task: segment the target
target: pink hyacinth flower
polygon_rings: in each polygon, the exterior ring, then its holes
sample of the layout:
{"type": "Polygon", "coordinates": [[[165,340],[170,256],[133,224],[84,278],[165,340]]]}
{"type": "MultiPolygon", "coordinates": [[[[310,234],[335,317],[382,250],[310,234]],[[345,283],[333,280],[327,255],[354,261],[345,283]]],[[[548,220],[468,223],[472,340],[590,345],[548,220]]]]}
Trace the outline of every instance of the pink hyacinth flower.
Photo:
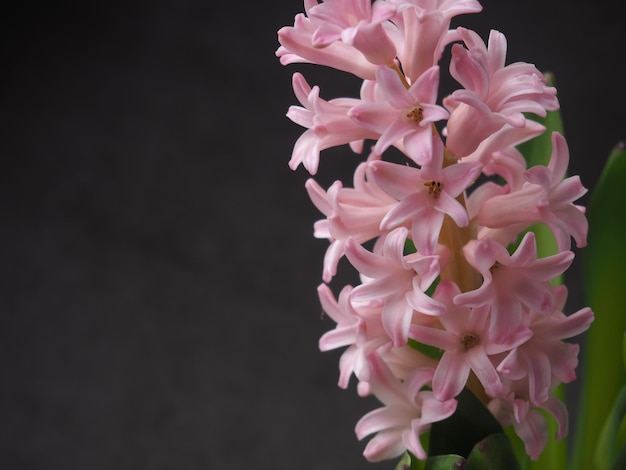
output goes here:
{"type": "Polygon", "coordinates": [[[348,117],[348,111],[361,101],[356,99],[342,98],[326,101],[319,97],[319,86],[311,88],[304,78],[301,73],[294,73],[293,78],[293,87],[295,95],[303,107],[291,106],[288,111],[287,116],[296,123],[304,127],[308,128],[296,142],[289,165],[294,171],[301,163],[312,175],[317,172],[321,151],[331,147],[355,142],[358,147],[363,139],[375,136],[372,132],[359,125],[348,117]]]}
{"type": "Polygon", "coordinates": [[[390,3],[398,4],[398,13],[394,20],[402,32],[402,47],[399,47],[399,59],[403,69],[410,82],[414,82],[422,74],[432,66],[437,64],[441,58],[445,46],[457,38],[457,34],[453,31],[449,31],[451,19],[455,16],[462,14],[479,12],[483,7],[475,0],[390,0],[390,3]]]}
{"type": "Polygon", "coordinates": [[[429,163],[432,158],[433,136],[432,123],[448,118],[448,112],[440,106],[436,105],[439,76],[439,67],[433,66],[425,72],[407,89],[396,71],[388,67],[382,66],[376,71],[376,80],[384,100],[373,102],[363,102],[352,108],[349,112],[349,116],[362,126],[379,135],[374,150],[376,154],[380,155],[388,148],[398,142],[402,143],[403,149],[410,158],[420,165],[429,163]]]}
{"type": "Polygon", "coordinates": [[[323,280],[329,283],[336,273],[338,263],[345,252],[345,242],[349,237],[361,244],[378,237],[383,234],[379,227],[382,220],[389,210],[398,202],[386,193],[374,182],[366,162],[359,165],[355,171],[353,184],[354,188],[345,188],[340,181],[336,181],[326,192],[312,179],[307,180],[305,186],[311,200],[318,210],[324,214],[326,218],[315,223],[315,238],[328,238],[331,244],[325,254],[323,266],[323,280]]]}
{"type": "Polygon", "coordinates": [[[533,336],[529,341],[510,352],[497,368],[502,375],[513,380],[518,380],[527,376],[529,389],[528,393],[529,401],[536,405],[540,405],[546,401],[555,381],[559,383],[569,383],[576,378],[575,369],[578,364],[578,345],[563,342],[562,340],[576,336],[587,330],[593,320],[593,313],[590,308],[584,308],[573,314],[566,316],[561,311],[564,306],[567,295],[567,290],[565,286],[557,286],[555,290],[556,302],[554,311],[546,316],[531,311],[528,318],[528,326],[533,332],[533,336]]]}
{"type": "Polygon", "coordinates": [[[340,41],[336,41],[323,48],[317,48],[313,46],[313,38],[318,26],[303,14],[298,14],[295,18],[293,27],[282,27],[278,32],[278,39],[281,45],[275,52],[282,65],[297,63],[312,63],[322,65],[353,74],[363,79],[374,80],[377,64],[370,63],[365,56],[352,46],[340,41]]]}
{"type": "Polygon", "coordinates": [[[414,308],[412,304],[418,303],[420,313],[436,316],[442,309],[442,305],[421,292],[430,285],[440,273],[439,255],[425,256],[418,253],[403,255],[408,232],[406,228],[401,227],[390,232],[384,237],[384,244],[380,253],[372,253],[351,239],[346,240],[346,255],[351,264],[361,273],[363,283],[354,289],[351,297],[356,301],[367,301],[376,300],[385,301],[382,313],[382,322],[384,327],[395,346],[403,346],[407,341],[414,308]],[[413,290],[418,290],[422,295],[414,295],[413,290]],[[407,295],[413,299],[410,304],[407,295]]]}
{"type": "Polygon", "coordinates": [[[355,308],[350,298],[353,286],[345,286],[340,293],[338,302],[327,285],[321,284],[318,288],[318,294],[323,310],[330,318],[336,322],[336,327],[322,335],[319,341],[319,347],[322,352],[348,346],[341,356],[339,365],[340,373],[338,386],[345,389],[348,387],[350,378],[353,373],[358,373],[366,365],[365,358],[372,352],[390,342],[389,338],[383,328],[380,317],[380,308],[361,305],[355,308]]]}
{"type": "Polygon", "coordinates": [[[523,175],[526,182],[519,190],[492,197],[482,204],[474,219],[477,224],[491,228],[507,230],[510,226],[522,230],[539,221],[549,227],[555,236],[559,250],[567,250],[571,247],[570,237],[574,238],[578,247],[586,246],[588,223],[582,207],[572,203],[587,193],[578,176],[565,177],[569,161],[569,151],[564,137],[555,131],[551,136],[553,148],[549,166],[536,166],[527,170],[523,175]]]}
{"type": "Polygon", "coordinates": [[[434,372],[432,368],[420,368],[415,370],[412,375],[402,381],[393,375],[383,360],[375,353],[368,357],[367,373],[358,378],[367,383],[367,390],[376,396],[385,406],[372,411],[363,416],[354,429],[359,440],[371,434],[377,433],[367,444],[363,455],[370,461],[379,461],[399,456],[407,449],[422,460],[426,459],[426,453],[419,439],[420,435],[428,431],[431,423],[443,420],[454,413],[457,402],[453,399],[442,401],[436,399],[431,391],[422,389],[430,383],[434,372]]]}
{"type": "Polygon", "coordinates": [[[456,156],[463,156],[472,153],[484,139],[506,124],[513,127],[524,127],[527,121],[522,113],[527,112],[545,116],[547,110],[555,110],[559,107],[555,88],[546,86],[547,79],[531,64],[521,63],[505,65],[507,45],[505,35],[496,31],[491,31],[488,48],[476,32],[463,28],[458,28],[457,32],[467,48],[456,43],[452,48],[452,58],[450,64],[451,75],[465,88],[456,91],[444,99],[444,104],[451,113],[447,126],[447,145],[456,156]]]}
{"type": "MultiPolygon", "coordinates": [[[[478,161],[488,166],[495,153],[507,153],[511,147],[516,146],[533,138],[543,133],[546,128],[537,122],[528,119],[524,127],[515,127],[508,124],[505,124],[491,134],[483,137],[475,148],[470,146],[467,150],[471,153],[453,153],[455,156],[464,161],[478,161]]],[[[456,134],[458,138],[467,137],[467,142],[475,136],[472,129],[468,128],[462,132],[456,134]]],[[[474,115],[468,118],[468,122],[479,122],[483,117],[479,115],[474,115]]],[[[443,134],[449,138],[449,128],[445,128],[443,134]]]]}
{"type": "Polygon", "coordinates": [[[389,211],[381,222],[381,229],[386,230],[400,226],[408,226],[411,231],[412,240],[420,253],[428,255],[435,253],[440,232],[445,215],[449,215],[460,228],[468,225],[469,219],[466,210],[456,199],[465,189],[471,185],[480,174],[482,165],[478,162],[462,162],[443,168],[435,162],[420,169],[383,161],[371,161],[370,165],[374,179],[379,186],[388,194],[400,202],[389,211]]]}
{"type": "Polygon", "coordinates": [[[502,392],[502,382],[490,357],[513,349],[528,340],[533,333],[521,324],[504,342],[495,339],[489,325],[489,310],[487,306],[472,308],[458,306],[452,300],[461,293],[457,285],[450,281],[442,281],[437,287],[433,298],[446,305],[446,311],[437,317],[444,329],[418,325],[411,328],[410,337],[418,341],[444,350],[433,379],[433,391],[439,400],[445,401],[458,395],[466,384],[471,370],[473,370],[483,386],[487,395],[494,397],[502,392]]]}
{"type": "Polygon", "coordinates": [[[504,246],[490,239],[484,239],[480,241],[470,241],[463,249],[468,261],[483,277],[483,283],[478,289],[457,295],[454,300],[455,304],[473,307],[491,305],[490,329],[492,337],[499,341],[505,341],[510,334],[514,333],[522,322],[523,306],[544,314],[549,313],[554,305],[555,298],[550,285],[551,280],[564,272],[570,265],[574,257],[573,252],[565,251],[543,258],[537,258],[535,235],[529,231],[523,238],[515,252],[511,256],[504,246]]]}
{"type": "MultiPolygon", "coordinates": [[[[537,460],[548,440],[548,429],[546,419],[543,414],[539,411],[539,407],[535,407],[526,400],[517,398],[513,393],[506,397],[500,397],[491,401],[487,406],[503,427],[512,425],[516,433],[524,443],[526,453],[533,460],[537,460]]],[[[548,400],[541,407],[554,416],[558,425],[556,439],[560,440],[566,435],[568,419],[567,410],[564,404],[554,396],[550,396],[548,400]]]]}
{"type": "Polygon", "coordinates": [[[311,22],[318,26],[312,36],[312,46],[318,49],[324,48],[337,41],[342,41],[346,44],[353,46],[365,56],[371,63],[383,65],[392,62],[396,55],[395,45],[386,33],[386,29],[396,29],[388,20],[394,16],[396,10],[395,5],[385,1],[357,0],[327,0],[314,6],[307,12],[311,22]]]}

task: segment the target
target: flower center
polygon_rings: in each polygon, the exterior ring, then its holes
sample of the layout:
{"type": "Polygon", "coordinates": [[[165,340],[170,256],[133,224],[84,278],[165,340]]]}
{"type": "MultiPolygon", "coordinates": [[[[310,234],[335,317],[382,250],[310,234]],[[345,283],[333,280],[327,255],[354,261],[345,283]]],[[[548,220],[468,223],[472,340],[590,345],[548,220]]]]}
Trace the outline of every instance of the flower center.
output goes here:
{"type": "Polygon", "coordinates": [[[423,117],[423,109],[421,106],[417,106],[411,110],[406,114],[407,119],[411,120],[418,124],[422,121],[423,117]]]}
{"type": "Polygon", "coordinates": [[[437,199],[440,195],[443,188],[443,186],[441,182],[431,180],[424,183],[424,184],[428,189],[428,194],[433,196],[434,199],[437,199]]]}
{"type": "Polygon", "coordinates": [[[461,338],[461,344],[463,348],[464,352],[479,344],[480,340],[480,338],[474,333],[464,333],[461,338]]]}

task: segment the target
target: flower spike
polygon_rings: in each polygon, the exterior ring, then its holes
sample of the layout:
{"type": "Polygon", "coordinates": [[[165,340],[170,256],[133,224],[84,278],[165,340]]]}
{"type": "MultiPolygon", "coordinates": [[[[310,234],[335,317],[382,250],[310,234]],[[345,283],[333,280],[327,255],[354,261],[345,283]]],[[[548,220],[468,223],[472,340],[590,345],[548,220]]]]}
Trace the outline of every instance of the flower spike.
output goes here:
{"type": "Polygon", "coordinates": [[[290,107],[286,116],[305,129],[294,145],[288,166],[294,171],[302,165],[311,176],[304,185],[311,201],[324,217],[314,223],[314,236],[328,241],[317,295],[324,310],[335,326],[319,338],[320,351],[340,349],[338,386],[346,389],[354,375],[359,396],[374,395],[383,405],[360,418],[354,429],[359,440],[372,435],[363,453],[370,462],[395,458],[406,452],[423,461],[429,457],[421,441],[436,423],[466,410],[456,397],[468,387],[502,426],[511,426],[532,459],[538,458],[549,439],[545,412],[556,418],[558,439],[567,435],[567,407],[552,393],[559,384],[575,380],[579,346],[565,341],[588,330],[594,315],[588,307],[566,316],[567,288],[552,285],[572,264],[571,238],[579,248],[586,245],[588,226],[584,208],[575,202],[587,192],[578,176],[567,176],[570,155],[565,138],[557,132],[551,134],[552,152],[549,163],[529,168],[518,146],[545,133],[547,128],[527,116],[543,116],[560,108],[556,90],[533,64],[521,62],[507,64],[507,40],[503,33],[492,29],[486,41],[469,28],[450,26],[455,16],[482,11],[478,0],[304,0],[304,11],[278,31],[278,55],[282,64],[311,63],[350,73],[361,82],[357,97],[322,98],[319,86],[310,86],[300,72],[293,74],[292,87],[299,104],[290,107]],[[347,145],[358,160],[351,183],[339,179],[324,187],[316,180],[322,157],[330,148],[347,145]],[[555,236],[556,253],[539,257],[534,224],[543,224],[555,236]],[[440,70],[448,70],[460,87],[445,96],[440,96],[440,70]],[[357,272],[359,282],[334,289],[343,265],[357,272]],[[450,44],[449,64],[445,64],[443,50],[450,44]]]}

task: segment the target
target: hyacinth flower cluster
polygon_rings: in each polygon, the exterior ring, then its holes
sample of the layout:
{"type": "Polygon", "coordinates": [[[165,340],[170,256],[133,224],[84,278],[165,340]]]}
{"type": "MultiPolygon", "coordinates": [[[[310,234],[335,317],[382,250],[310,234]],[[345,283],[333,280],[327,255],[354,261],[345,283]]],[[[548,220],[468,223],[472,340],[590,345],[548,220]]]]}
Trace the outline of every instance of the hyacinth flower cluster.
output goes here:
{"type": "Polygon", "coordinates": [[[480,12],[482,6],[474,0],[304,0],[304,12],[297,15],[293,25],[279,29],[277,54],[282,64],[313,63],[355,75],[363,81],[357,97],[324,99],[319,86],[311,86],[300,72],[293,75],[293,89],[300,106],[292,106],[286,116],[306,129],[295,144],[289,165],[294,170],[301,165],[314,177],[325,149],[346,144],[362,158],[349,187],[339,180],[325,189],[312,177],[305,183],[310,199],[325,217],[314,224],[314,236],[330,242],[323,261],[322,284],[317,288],[322,308],[337,325],[320,338],[321,351],[344,348],[339,365],[339,387],[346,388],[355,376],[359,395],[375,395],[383,405],[365,415],[355,426],[358,439],[371,436],[363,454],[370,462],[395,458],[408,451],[421,460],[428,457],[421,438],[436,423],[455,413],[458,395],[466,386],[486,405],[502,426],[512,426],[531,458],[538,458],[548,438],[545,412],[558,422],[557,440],[567,435],[569,414],[563,402],[551,393],[560,384],[575,380],[579,347],[566,340],[586,331],[594,318],[590,307],[565,316],[566,286],[551,283],[573,263],[572,240],[578,248],[586,245],[587,225],[584,208],[575,203],[586,191],[578,176],[566,176],[570,155],[563,135],[551,134],[552,152],[549,164],[529,167],[517,147],[547,131],[527,115],[543,116],[559,108],[556,90],[532,63],[506,63],[506,36],[491,30],[486,42],[474,30],[450,26],[456,15],[480,12]],[[360,273],[360,284],[332,291],[331,284],[343,257],[360,273]],[[554,236],[558,252],[539,258],[533,226],[544,224],[554,236]],[[444,98],[439,96],[441,64],[446,48],[450,51],[449,73],[460,87],[444,98]],[[404,157],[403,163],[386,158],[392,147],[404,157]]]}

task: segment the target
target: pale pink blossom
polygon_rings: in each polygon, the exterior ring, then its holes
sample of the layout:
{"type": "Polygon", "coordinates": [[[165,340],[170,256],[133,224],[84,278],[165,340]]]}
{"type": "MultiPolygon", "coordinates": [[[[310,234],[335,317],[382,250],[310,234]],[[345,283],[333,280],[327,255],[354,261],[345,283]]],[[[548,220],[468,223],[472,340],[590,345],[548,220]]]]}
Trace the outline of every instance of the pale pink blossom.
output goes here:
{"type": "Polygon", "coordinates": [[[527,164],[525,159],[521,152],[514,147],[509,147],[500,151],[493,153],[490,160],[483,166],[483,173],[487,176],[499,175],[506,183],[507,188],[509,192],[519,190],[525,183],[524,174],[527,168],[527,164]]]}
{"type": "Polygon", "coordinates": [[[301,126],[308,128],[296,142],[289,165],[294,171],[301,163],[312,175],[318,171],[320,152],[325,149],[336,146],[351,143],[360,148],[362,139],[371,138],[374,134],[356,123],[348,117],[348,111],[361,101],[357,99],[343,98],[326,101],[319,97],[319,86],[311,88],[304,78],[300,73],[294,73],[293,78],[293,88],[296,96],[303,107],[291,106],[287,114],[290,119],[301,126]]]}
{"type": "Polygon", "coordinates": [[[477,215],[482,209],[483,205],[489,202],[494,197],[506,195],[519,190],[527,183],[525,178],[526,166],[526,161],[520,152],[514,147],[510,147],[502,151],[495,152],[483,167],[483,174],[489,177],[499,176],[506,184],[500,184],[490,181],[486,181],[472,190],[466,201],[466,205],[471,222],[476,231],[476,237],[479,241],[484,238],[489,238],[505,246],[515,242],[518,236],[529,224],[523,220],[517,223],[497,228],[482,227],[477,219],[477,215]]]}
{"type": "Polygon", "coordinates": [[[276,56],[279,57],[282,65],[297,63],[312,63],[326,66],[354,74],[360,78],[374,80],[377,65],[369,62],[365,56],[353,47],[340,41],[336,41],[325,47],[320,49],[312,46],[312,37],[317,28],[302,14],[295,16],[294,27],[283,27],[278,32],[278,39],[281,45],[276,51],[276,56]]]}
{"type": "Polygon", "coordinates": [[[453,399],[442,401],[436,399],[431,392],[423,388],[430,383],[434,372],[432,368],[418,368],[406,380],[401,380],[394,376],[383,360],[376,353],[368,356],[368,367],[366,372],[358,378],[367,384],[367,391],[374,394],[385,406],[372,411],[361,418],[354,429],[359,440],[371,434],[376,434],[367,444],[363,455],[370,461],[379,461],[396,457],[408,450],[421,459],[426,459],[426,453],[420,441],[420,435],[428,431],[431,424],[449,417],[455,411],[457,402],[453,399]]]}
{"type": "Polygon", "coordinates": [[[377,65],[393,59],[395,45],[387,36],[386,31],[396,28],[390,23],[385,22],[393,13],[395,7],[387,2],[375,1],[375,6],[371,6],[369,1],[360,0],[332,1],[320,3],[316,1],[305,1],[305,14],[299,14],[295,17],[293,26],[282,27],[278,32],[279,47],[275,53],[283,65],[301,62],[323,65],[354,74],[364,79],[373,79],[377,65]],[[382,47],[378,50],[374,47],[377,43],[382,47]]]}
{"type": "Polygon", "coordinates": [[[408,79],[412,83],[429,68],[438,63],[441,58],[445,46],[457,38],[457,34],[453,31],[449,31],[451,19],[456,16],[461,14],[479,12],[482,8],[476,0],[390,0],[390,2],[398,5],[399,14],[393,19],[402,32],[402,40],[398,55],[402,68],[408,79]]]}
{"type": "Polygon", "coordinates": [[[432,123],[448,118],[448,112],[440,106],[435,104],[437,97],[437,90],[439,78],[439,67],[433,66],[425,72],[407,89],[396,71],[388,67],[380,66],[376,73],[377,83],[385,99],[373,102],[363,102],[350,109],[349,115],[353,120],[376,134],[378,139],[374,148],[374,152],[380,155],[388,148],[398,142],[402,142],[402,147],[406,154],[418,164],[429,163],[432,158],[433,138],[432,123]]]}
{"type": "Polygon", "coordinates": [[[487,395],[494,397],[502,392],[502,381],[489,357],[513,349],[528,340],[532,333],[529,329],[522,325],[516,328],[504,342],[494,338],[493,333],[489,327],[489,306],[471,308],[456,305],[452,300],[461,293],[457,285],[450,281],[440,281],[433,298],[446,305],[446,310],[437,317],[444,329],[417,325],[410,329],[410,337],[420,342],[444,350],[433,379],[433,391],[439,400],[445,401],[458,395],[466,384],[470,371],[473,370],[483,386],[487,395]]]}
{"type": "Polygon", "coordinates": [[[338,385],[342,388],[347,389],[351,375],[365,367],[365,357],[390,341],[381,323],[380,306],[368,306],[361,304],[355,308],[350,298],[353,286],[345,286],[340,293],[337,302],[330,288],[325,284],[321,284],[318,288],[318,294],[323,310],[336,324],[335,328],[325,333],[319,340],[319,347],[322,352],[347,346],[340,359],[340,375],[338,385]]]}
{"type": "Polygon", "coordinates": [[[514,253],[510,255],[505,247],[488,238],[480,241],[470,241],[464,248],[466,259],[483,277],[483,283],[478,289],[456,295],[454,300],[456,304],[471,307],[491,305],[490,330],[492,337],[499,341],[505,341],[509,335],[515,332],[522,322],[524,307],[543,314],[550,313],[555,301],[550,281],[564,272],[570,265],[574,257],[573,252],[565,251],[543,258],[538,258],[534,233],[528,232],[523,238],[514,253]]]}
{"type": "Polygon", "coordinates": [[[322,283],[318,288],[318,295],[324,312],[336,323],[335,328],[325,333],[319,340],[319,347],[321,351],[326,351],[346,347],[339,360],[339,387],[347,389],[352,374],[361,375],[367,364],[367,356],[375,352],[381,357],[396,377],[403,379],[411,374],[417,367],[433,367],[437,364],[435,360],[407,345],[399,347],[394,347],[382,324],[382,317],[383,301],[356,302],[350,297],[354,287],[348,285],[342,289],[337,300],[328,285],[322,283]]]}
{"type": "Polygon", "coordinates": [[[466,210],[456,199],[469,186],[476,180],[481,170],[481,164],[477,162],[463,162],[442,168],[439,160],[436,164],[424,166],[420,169],[383,161],[373,161],[369,163],[375,182],[388,194],[400,202],[385,215],[379,228],[386,230],[401,226],[410,227],[412,239],[418,251],[427,255],[434,254],[445,215],[449,215],[460,228],[468,225],[469,219],[466,210]]]}
{"type": "Polygon", "coordinates": [[[588,308],[584,308],[568,316],[564,315],[561,310],[564,306],[567,295],[567,290],[565,286],[558,286],[553,290],[557,299],[553,312],[547,315],[539,314],[533,311],[529,312],[526,323],[533,333],[532,339],[512,350],[498,366],[498,370],[503,376],[515,380],[527,377],[529,389],[528,393],[529,401],[536,405],[540,405],[546,401],[555,384],[572,382],[576,377],[575,370],[578,364],[578,345],[567,343],[561,340],[576,336],[587,330],[593,320],[593,312],[588,308]]]}
{"type": "Polygon", "coordinates": [[[456,30],[466,47],[457,44],[453,45],[450,66],[451,75],[465,88],[456,91],[444,99],[444,104],[451,114],[447,124],[447,146],[457,157],[471,154],[485,138],[494,133],[505,124],[515,127],[524,127],[527,121],[522,113],[527,112],[545,116],[547,110],[555,110],[559,107],[555,88],[546,85],[547,80],[532,64],[524,63],[505,64],[507,44],[503,33],[491,30],[488,48],[477,33],[463,27],[456,30]]]}
{"type": "Polygon", "coordinates": [[[492,413],[503,427],[512,425],[516,434],[521,438],[524,443],[526,452],[533,461],[537,459],[546,445],[548,438],[548,428],[545,416],[542,411],[549,413],[555,419],[557,426],[555,440],[561,440],[567,435],[569,418],[567,409],[563,402],[555,396],[550,394],[545,401],[539,404],[531,403],[527,394],[529,389],[528,376],[516,381],[502,379],[506,389],[502,395],[490,401],[487,406],[492,413]]]}
{"type": "Polygon", "coordinates": [[[309,9],[308,14],[311,22],[318,26],[312,36],[312,46],[318,49],[324,48],[337,41],[342,41],[346,44],[353,46],[365,56],[367,60],[375,64],[388,64],[393,61],[396,55],[395,45],[386,33],[386,29],[397,29],[394,25],[387,21],[395,15],[396,6],[386,1],[356,0],[327,0],[309,9]]]}
{"type": "Polygon", "coordinates": [[[416,295],[412,292],[416,290],[423,294],[423,290],[435,280],[441,269],[438,255],[424,256],[418,253],[403,255],[408,232],[406,228],[401,227],[389,232],[385,237],[380,253],[372,253],[351,239],[347,239],[345,249],[348,260],[360,272],[363,283],[355,288],[351,296],[355,301],[383,300],[382,322],[385,330],[396,346],[401,346],[407,343],[414,307],[411,305],[417,303],[421,314],[435,315],[441,311],[442,305],[425,295],[416,295]],[[406,298],[409,293],[412,298],[411,304],[406,298]]]}
{"type": "Polygon", "coordinates": [[[588,224],[582,207],[572,203],[585,194],[586,190],[580,181],[579,175],[566,178],[566,172],[569,161],[569,151],[564,137],[555,131],[552,135],[553,150],[548,166],[536,166],[527,170],[523,175],[525,182],[519,190],[497,195],[484,201],[474,218],[477,224],[490,228],[508,230],[512,227],[520,231],[535,223],[543,223],[552,230],[560,250],[568,250],[570,246],[570,237],[574,238],[578,247],[585,246],[588,224]]]}
{"type": "MultiPolygon", "coordinates": [[[[540,135],[546,130],[545,126],[531,120],[527,120],[525,126],[521,127],[515,127],[508,124],[504,124],[492,133],[486,136],[482,136],[480,141],[476,147],[471,146],[459,151],[452,153],[458,158],[464,161],[478,161],[488,166],[495,153],[507,153],[511,148],[540,135]],[[462,153],[466,150],[471,153],[462,153]]],[[[462,140],[467,139],[468,143],[475,135],[470,125],[469,128],[460,133],[455,134],[462,140]]],[[[480,123],[482,116],[476,115],[468,118],[468,122],[480,123]]],[[[448,128],[445,128],[443,134],[448,137],[446,146],[450,137],[448,128]]]]}
{"type": "Polygon", "coordinates": [[[331,243],[325,254],[323,266],[323,280],[329,283],[336,273],[338,262],[345,253],[345,242],[349,237],[361,244],[378,237],[384,233],[379,227],[382,220],[388,212],[398,202],[378,187],[373,178],[366,162],[357,167],[354,174],[353,188],[346,188],[339,180],[332,184],[328,191],[324,191],[312,178],[306,181],[305,186],[312,202],[327,218],[317,221],[314,226],[316,238],[327,238],[331,243]]]}

